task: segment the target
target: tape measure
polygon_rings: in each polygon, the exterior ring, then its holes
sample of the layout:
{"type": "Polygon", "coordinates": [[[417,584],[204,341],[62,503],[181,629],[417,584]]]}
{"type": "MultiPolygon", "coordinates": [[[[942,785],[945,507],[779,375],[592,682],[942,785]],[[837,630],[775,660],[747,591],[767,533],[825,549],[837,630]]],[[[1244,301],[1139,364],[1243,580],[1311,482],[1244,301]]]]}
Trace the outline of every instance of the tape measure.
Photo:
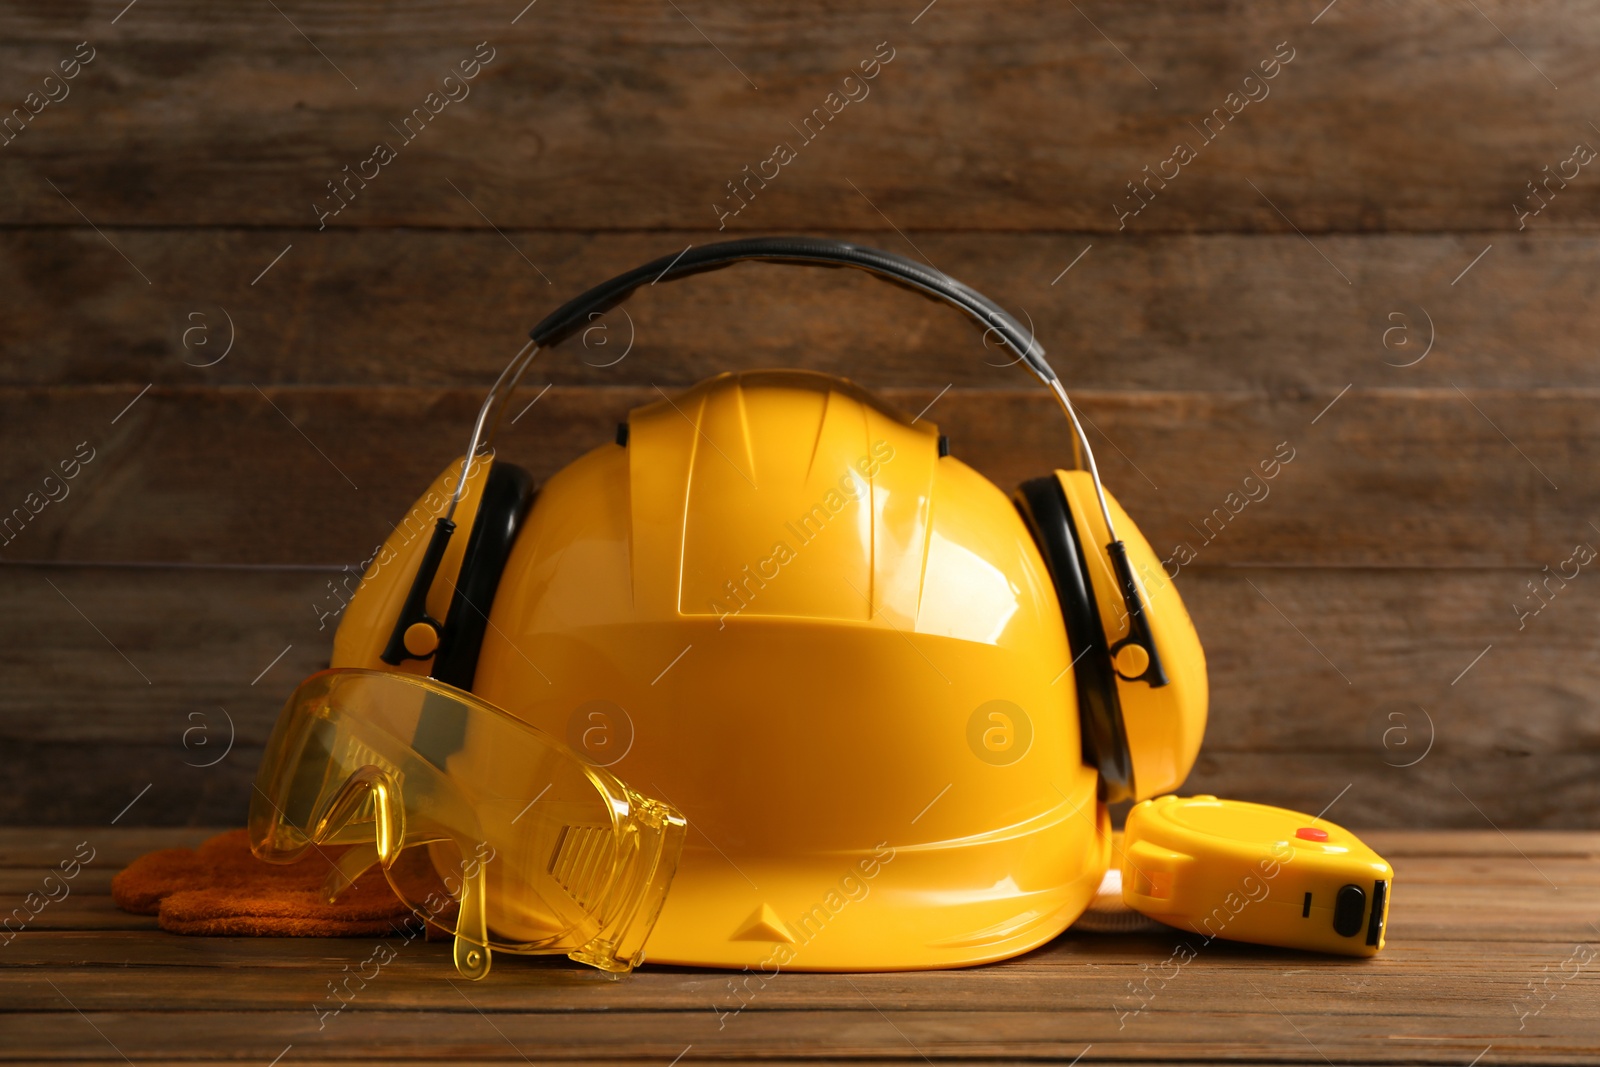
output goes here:
{"type": "Polygon", "coordinates": [[[1357,956],[1373,956],[1383,947],[1393,878],[1392,866],[1349,831],[1333,823],[1286,809],[1204,795],[1185,798],[1169,795],[1138,803],[1127,816],[1122,849],[1122,887],[1124,903],[1154,920],[1207,937],[1357,956]]]}

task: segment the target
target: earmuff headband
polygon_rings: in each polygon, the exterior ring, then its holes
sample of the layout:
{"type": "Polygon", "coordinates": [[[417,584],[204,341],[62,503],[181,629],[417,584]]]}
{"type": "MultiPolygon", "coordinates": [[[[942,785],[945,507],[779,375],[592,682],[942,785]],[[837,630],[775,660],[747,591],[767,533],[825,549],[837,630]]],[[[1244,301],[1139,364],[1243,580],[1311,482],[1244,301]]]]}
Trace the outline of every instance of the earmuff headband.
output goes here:
{"type": "MultiPolygon", "coordinates": [[[[889,252],[830,239],[795,236],[742,239],[686,249],[676,255],[661,257],[610,279],[571,299],[540,322],[530,333],[531,342],[513,358],[489,392],[475,423],[467,454],[476,456],[490,447],[505,406],[538,350],[558,343],[630,297],[639,287],[715,270],[749,260],[827,267],[860,269],[966,313],[987,332],[994,331],[1040,381],[1050,387],[1070,419],[1080,450],[1099,485],[1092,450],[1057,376],[1044,357],[1044,348],[1008,312],[985,296],[936,269],[889,252]]],[[[451,519],[465,486],[459,483],[446,516],[451,519]]],[[[1100,507],[1114,538],[1114,527],[1102,493],[1100,507]]]]}
{"type": "MultiPolygon", "coordinates": [[[[467,454],[475,457],[489,449],[505,406],[538,350],[558,343],[624,301],[640,287],[718,269],[748,260],[815,266],[859,269],[966,313],[988,333],[993,331],[1042,384],[1048,387],[1069,419],[1083,464],[1093,477],[1101,513],[1112,540],[1116,541],[1115,525],[1104,495],[1091,446],[1067,394],[1035,337],[997,303],[935,268],[889,252],[832,239],[792,236],[742,239],[689,248],[673,256],[662,257],[607,280],[563,304],[530,331],[531,344],[523,348],[500,375],[479,411],[467,454]]],[[[447,517],[452,517],[465,483],[459,483],[447,517]]]]}
{"type": "Polygon", "coordinates": [[[1043,347],[1002,307],[964,284],[935,269],[893,253],[837,240],[793,236],[741,239],[688,249],[676,255],[660,258],[605,281],[563,304],[534,327],[529,336],[541,347],[550,347],[591,323],[594,317],[622,304],[638,287],[711,271],[749,260],[831,267],[850,267],[862,270],[964,311],[987,331],[993,330],[1043,383],[1058,377],[1045,359],[1043,347]]]}
{"type": "MultiPolygon", "coordinates": [[[[489,450],[505,406],[539,348],[553,346],[627,299],[639,287],[710,271],[748,260],[860,269],[963,311],[987,332],[993,331],[1056,398],[1070,422],[1085,468],[1090,473],[1110,541],[1107,547],[1117,574],[1129,621],[1129,633],[1113,650],[1137,643],[1149,654],[1149,667],[1140,678],[1157,687],[1168,683],[1146,620],[1145,605],[1112,518],[1090,444],[1068,396],[1034,336],[994,301],[934,268],[889,252],[835,240],[800,236],[743,239],[690,248],[673,256],[660,258],[609,279],[563,304],[532,329],[530,342],[503,371],[477,415],[467,455],[474,458],[489,450]]],[[[403,649],[402,635],[413,622],[433,622],[414,608],[431,586],[467,478],[464,469],[445,517],[439,520],[435,536],[441,545],[424,560],[390,642],[391,651],[403,649]]]]}

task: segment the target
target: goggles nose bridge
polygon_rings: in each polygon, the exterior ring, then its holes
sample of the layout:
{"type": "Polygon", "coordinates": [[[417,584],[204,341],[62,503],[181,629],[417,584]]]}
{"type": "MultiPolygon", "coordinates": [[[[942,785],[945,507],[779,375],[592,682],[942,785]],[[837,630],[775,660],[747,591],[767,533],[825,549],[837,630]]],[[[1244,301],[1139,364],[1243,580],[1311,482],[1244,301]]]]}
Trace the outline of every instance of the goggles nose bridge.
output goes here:
{"type": "Polygon", "coordinates": [[[357,844],[351,846],[333,862],[334,868],[323,882],[322,891],[325,901],[332,903],[364,873],[381,860],[377,847],[371,844],[357,844]]]}
{"type": "MultiPolygon", "coordinates": [[[[312,836],[318,842],[332,838],[362,818],[368,800],[372,803],[373,841],[353,843],[338,859],[323,888],[330,902],[376,862],[388,872],[407,844],[407,819],[401,789],[395,775],[373,763],[358,767],[340,787],[315,825],[312,836]]],[[[492,964],[488,940],[485,878],[482,861],[462,864],[454,930],[453,959],[459,973],[471,981],[486,977],[492,964]]]]}
{"type": "Polygon", "coordinates": [[[404,846],[406,834],[406,812],[400,796],[400,787],[394,776],[384,769],[368,763],[354,771],[331,800],[326,811],[318,820],[312,833],[312,839],[319,842],[328,840],[360,818],[365,801],[370,797],[373,803],[375,857],[387,868],[392,865],[404,846]]]}
{"type": "Polygon", "coordinates": [[[337,834],[359,818],[369,797],[373,805],[374,841],[354,843],[334,861],[334,868],[323,884],[324,897],[331,903],[375,863],[382,863],[385,869],[392,865],[404,846],[407,828],[405,808],[400,795],[400,788],[393,775],[376,765],[369,764],[359,768],[349,776],[334,796],[313,830],[313,840],[323,841],[337,834]]]}

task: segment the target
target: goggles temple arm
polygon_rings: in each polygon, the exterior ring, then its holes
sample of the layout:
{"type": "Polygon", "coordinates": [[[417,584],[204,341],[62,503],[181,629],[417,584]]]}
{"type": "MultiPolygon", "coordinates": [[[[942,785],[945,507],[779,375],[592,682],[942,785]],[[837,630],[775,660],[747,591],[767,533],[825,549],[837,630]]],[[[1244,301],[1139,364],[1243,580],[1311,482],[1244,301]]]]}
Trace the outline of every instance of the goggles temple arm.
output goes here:
{"type": "Polygon", "coordinates": [[[459,973],[468,980],[479,980],[487,976],[491,967],[491,954],[488,944],[486,897],[484,863],[472,863],[462,871],[462,891],[456,923],[453,947],[453,960],[459,973]]]}

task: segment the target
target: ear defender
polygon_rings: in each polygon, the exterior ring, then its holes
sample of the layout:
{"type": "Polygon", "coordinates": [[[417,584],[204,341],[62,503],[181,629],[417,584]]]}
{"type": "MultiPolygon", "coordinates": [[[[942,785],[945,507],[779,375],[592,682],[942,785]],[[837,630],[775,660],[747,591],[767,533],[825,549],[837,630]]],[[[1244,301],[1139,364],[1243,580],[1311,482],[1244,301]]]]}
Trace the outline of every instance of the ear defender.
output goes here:
{"type": "MultiPolygon", "coordinates": [[[[1084,761],[1099,772],[1104,800],[1142,799],[1170,791],[1182,782],[1196,758],[1207,712],[1207,673],[1198,637],[1171,580],[1141,534],[1099,482],[1089,441],[1041,345],[1001,306],[942,273],[894,254],[836,241],[805,237],[771,237],[708,244],[653,261],[603,282],[556,309],[531,330],[531,341],[509,364],[479,411],[466,456],[485,456],[508,400],[534,356],[584,327],[598,313],[616,306],[641,286],[753,261],[860,269],[961,311],[1013,351],[1022,365],[1053,393],[1072,427],[1086,470],[1062,471],[1024,483],[1013,496],[1053,580],[1066,628],[1078,700],[1084,761]]],[[[373,560],[335,638],[334,662],[366,666],[375,659],[408,673],[424,673],[462,689],[471,690],[497,585],[535,494],[527,471],[495,460],[485,475],[479,462],[466,467],[459,484],[452,479],[464,462],[443,474],[373,560]]],[[[625,423],[616,443],[627,446],[625,423]]]]}
{"type": "Polygon", "coordinates": [[[367,565],[334,638],[333,664],[376,668],[383,664],[411,673],[426,674],[461,689],[471,690],[493,600],[512,547],[537,494],[532,476],[519,466],[498,460],[474,463],[466,472],[466,484],[451,518],[450,503],[465,464],[459,459],[448,467],[405,515],[367,565]]]}
{"type": "Polygon", "coordinates": [[[1084,762],[1098,769],[1106,801],[1131,798],[1135,793],[1132,763],[1109,649],[1077,528],[1058,479],[1052,475],[1023,482],[1013,499],[1046,563],[1065,622],[1077,696],[1084,762]]]}
{"type": "Polygon", "coordinates": [[[1099,770],[1106,801],[1143,799],[1171,791],[1183,781],[1196,758],[1207,714],[1208,685],[1204,658],[1197,634],[1176,589],[1146,540],[1109,492],[1104,495],[1122,540],[1125,565],[1120,567],[1097,502],[1094,480],[1087,471],[1061,471],[1020,485],[1014,498],[1052,577],[1066,626],[1077,694],[1085,762],[1099,770]],[[1143,620],[1130,616],[1124,591],[1128,582],[1134,582],[1143,620]]]}
{"type": "Polygon", "coordinates": [[[465,690],[471,690],[494,596],[512,547],[537,494],[531,474],[517,465],[495,460],[485,482],[482,500],[472,527],[431,672],[435,679],[465,690]]]}

